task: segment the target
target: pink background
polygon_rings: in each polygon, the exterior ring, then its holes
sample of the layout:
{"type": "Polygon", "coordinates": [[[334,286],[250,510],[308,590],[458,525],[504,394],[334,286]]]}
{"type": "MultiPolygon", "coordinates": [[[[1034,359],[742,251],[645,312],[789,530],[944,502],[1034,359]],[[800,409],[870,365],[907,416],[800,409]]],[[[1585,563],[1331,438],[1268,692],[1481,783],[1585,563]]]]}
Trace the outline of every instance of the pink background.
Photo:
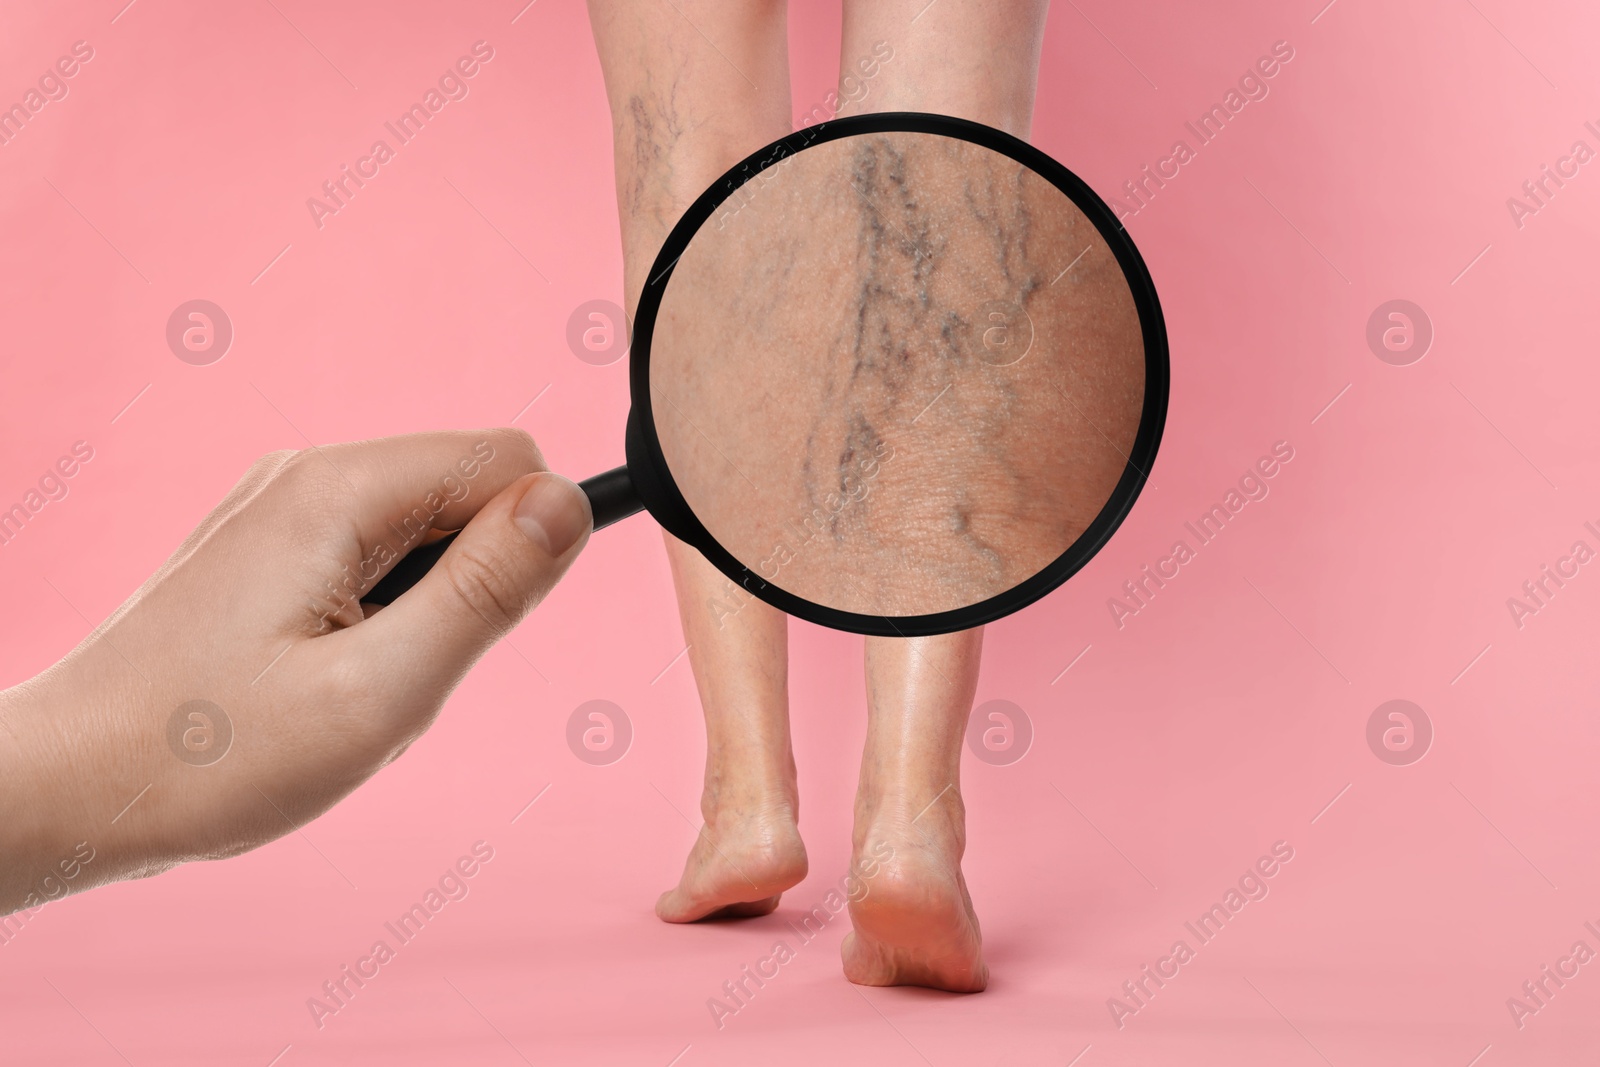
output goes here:
{"type": "MultiPolygon", "coordinates": [[[[468,677],[434,730],[399,762],[312,826],[254,854],[52,904],[0,950],[0,1062],[99,1064],[585,1063],[1278,1064],[1487,1065],[1592,1062],[1599,1051],[1600,963],[1591,963],[1519,1031],[1505,1001],[1600,923],[1595,794],[1600,576],[1587,567],[1519,630],[1505,602],[1600,520],[1592,314],[1600,164],[1590,164],[1519,230],[1505,202],[1600,120],[1599,18],[1580,0],[1222,2],[1157,8],[1087,0],[1056,5],[1047,28],[1034,141],[1107,195],[1156,159],[1278,39],[1295,59],[1128,224],[1155,275],[1173,343],[1172,409],[1153,483],[1111,545],[1064,589],[991,629],[978,700],[1013,700],[1033,721],[1034,747],[1011,766],[966,759],[968,873],[995,978],[980,997],[850,987],[839,974],[840,918],[718,1031],[705,1004],[843,875],[863,709],[858,638],[794,625],[792,700],[812,874],[769,919],[672,928],[650,914],[695,836],[702,728],[657,530],[643,518],[603,533],[542,608],[468,677]],[[305,1003],[480,838],[496,856],[424,933],[319,1031],[305,1003]],[[1278,840],[1296,854],[1234,921],[1119,1031],[1105,1004],[1278,840]],[[1119,630],[1106,603],[1280,439],[1296,455],[1223,533],[1119,630]],[[636,734],[620,763],[586,766],[564,744],[567,715],[597,697],[623,706],[636,734]],[[1366,347],[1368,314],[1395,297],[1422,305],[1437,335],[1421,362],[1391,367],[1366,347]],[[1437,734],[1420,763],[1388,766],[1366,746],[1368,715],[1395,697],[1421,705],[1437,734]]],[[[98,0],[88,5],[8,4],[0,37],[0,99],[13,100],[80,38],[96,55],[0,155],[4,361],[0,504],[10,506],[78,439],[95,459],[0,554],[0,682],[20,682],[59,658],[149,575],[259,453],[316,442],[519,420],[558,470],[581,477],[619,462],[627,365],[589,366],[566,348],[566,320],[582,301],[621,298],[608,113],[583,7],[574,1],[369,5],[98,0]],[[343,211],[317,230],[304,203],[480,38],[496,57],[343,211]],[[165,347],[167,315],[193,297],[220,303],[238,334],[220,363],[190,367],[165,347]]],[[[837,69],[837,5],[791,5],[796,113],[821,102],[837,69]]]]}

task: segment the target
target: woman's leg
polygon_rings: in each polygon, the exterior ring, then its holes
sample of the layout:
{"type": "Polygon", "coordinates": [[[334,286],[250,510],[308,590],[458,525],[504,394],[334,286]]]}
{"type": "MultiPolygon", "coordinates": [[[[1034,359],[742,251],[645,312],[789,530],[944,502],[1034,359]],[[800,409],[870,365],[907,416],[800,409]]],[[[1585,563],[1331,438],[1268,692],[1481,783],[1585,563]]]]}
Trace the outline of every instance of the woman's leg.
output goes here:
{"type": "Polygon", "coordinates": [[[904,639],[868,638],[866,652],[869,722],[856,801],[852,866],[867,888],[850,906],[854,929],[842,945],[845,974],[853,982],[871,985],[913,984],[961,992],[981,991],[987,983],[979,927],[960,867],[965,844],[964,807],[959,787],[960,754],[977,681],[983,632],[981,628],[937,637],[904,639]]]}
{"type": "Polygon", "coordinates": [[[861,82],[859,62],[873,55],[878,42],[886,42],[893,55],[866,84],[865,96],[840,90],[841,100],[855,100],[841,109],[841,114],[910,110],[937,113],[984,123],[1025,140],[1029,138],[1043,31],[1050,0],[933,0],[844,0],[840,81],[849,75],[861,82]]]}
{"type": "MultiPolygon", "coordinates": [[[[613,117],[615,163],[628,309],[631,316],[660,245],[685,208],[722,173],[752,151],[791,131],[784,3],[773,0],[591,0],[589,8],[613,117]]],[[[687,922],[713,915],[770,913],[782,891],[800,882],[808,867],[798,830],[796,772],[789,740],[786,683],[786,616],[758,600],[733,595],[731,584],[693,549],[665,534],[684,631],[706,721],[708,749],[701,809],[706,825],[688,857],[680,884],[660,897],[656,913],[666,921],[687,922]]]]}
{"type": "MultiPolygon", "coordinates": [[[[981,991],[987,983],[979,926],[960,867],[965,843],[964,808],[959,788],[960,755],[981,661],[982,629],[922,639],[868,638],[865,659],[869,705],[869,727],[855,809],[854,865],[876,873],[866,880],[866,894],[850,904],[854,929],[842,946],[845,974],[852,982],[874,985],[912,984],[963,992],[981,991]]],[[[1047,0],[978,0],[928,4],[926,0],[845,0],[840,76],[860,79],[858,63],[884,41],[894,50],[891,60],[879,66],[863,97],[846,112],[911,110],[941,113],[985,123],[1028,138],[1047,0]]]]}

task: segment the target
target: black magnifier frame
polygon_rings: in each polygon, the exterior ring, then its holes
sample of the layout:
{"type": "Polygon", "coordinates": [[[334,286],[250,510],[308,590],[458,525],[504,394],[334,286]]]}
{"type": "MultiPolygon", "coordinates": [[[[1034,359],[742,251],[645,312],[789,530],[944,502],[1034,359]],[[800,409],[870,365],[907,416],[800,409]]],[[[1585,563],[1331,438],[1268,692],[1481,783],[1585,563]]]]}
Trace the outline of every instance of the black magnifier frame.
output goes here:
{"type": "Polygon", "coordinates": [[[960,631],[986,624],[1031,604],[1064,583],[1101,549],[1128,514],[1145,484],[1162,436],[1169,401],[1170,363],[1164,320],[1151,276],[1134,243],[1107,204],[1071,171],[1033,146],[1002,131],[969,121],[928,113],[888,112],[838,119],[804,128],[747,157],[697,199],[670,232],[651,270],[638,305],[630,363],[631,409],[628,426],[628,468],[645,504],[667,530],[696,549],[740,588],[790,615],[834,629],[876,636],[917,637],[960,631]],[[771,167],[811,147],[854,136],[899,132],[930,134],[962,140],[1008,157],[1050,182],[1093,223],[1120,264],[1139,315],[1145,358],[1144,407],[1122,477],[1097,516],[1061,556],[1018,585],[977,603],[928,615],[885,616],[852,612],[805,600],[756,573],[721,546],[689,508],[666,463],[655,427],[650,382],[650,354],[654,325],[676,265],[699,230],[736,191],[771,167]]]}
{"type": "MultiPolygon", "coordinates": [[[[834,629],[874,636],[920,637],[971,629],[1020,610],[1063,584],[1098,552],[1125,518],[1143,488],[1162,437],[1169,401],[1170,367],[1165,324],[1151,277],[1134,243],[1108,206],[1076,175],[1038,149],[1002,131],[970,121],[928,113],[888,112],[836,119],[801,129],[746,157],[701,195],[672,229],[652,267],[637,308],[629,357],[631,407],[625,433],[626,464],[579,483],[589,498],[597,530],[645,509],[669,532],[696,549],[737,586],[790,615],[834,629]],[[886,616],[849,612],[804,599],[763,578],[729,553],[694,515],[667,466],[655,428],[649,372],[653,328],[675,267],[700,229],[735,192],[770,168],[809,148],[849,137],[879,133],[921,133],[959,139],[1008,157],[1051,183],[1093,223],[1118,261],[1131,292],[1141,324],[1145,362],[1144,402],[1138,429],[1119,482],[1097,516],[1061,556],[1019,585],[972,605],[924,615],[886,616]]],[[[422,578],[457,535],[451,534],[407,554],[362,600],[387,605],[422,578]]]]}

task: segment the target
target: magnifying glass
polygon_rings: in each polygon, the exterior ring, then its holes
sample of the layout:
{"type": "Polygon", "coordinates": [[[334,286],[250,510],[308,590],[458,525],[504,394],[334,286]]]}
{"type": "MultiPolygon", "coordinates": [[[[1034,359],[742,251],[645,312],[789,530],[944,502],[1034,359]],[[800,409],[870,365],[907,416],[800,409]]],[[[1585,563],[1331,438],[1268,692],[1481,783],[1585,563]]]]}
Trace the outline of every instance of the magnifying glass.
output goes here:
{"type": "MultiPolygon", "coordinates": [[[[1133,242],[1104,202],[1066,168],[1026,143],[987,126],[927,113],[886,113],[845,118],[799,130],[748,157],[696,200],[669,235],[642,290],[630,352],[631,407],[624,439],[627,464],[582,482],[598,529],[642,510],[701,553],[739,588],[794,616],[834,628],[881,636],[921,636],[972,628],[1019,610],[1064,583],[1108,541],[1144,487],[1162,435],[1169,397],[1168,338],[1152,280],[1133,242]]],[[[448,537],[410,552],[364,599],[386,605],[414,584],[444,551],[448,537]]]]}

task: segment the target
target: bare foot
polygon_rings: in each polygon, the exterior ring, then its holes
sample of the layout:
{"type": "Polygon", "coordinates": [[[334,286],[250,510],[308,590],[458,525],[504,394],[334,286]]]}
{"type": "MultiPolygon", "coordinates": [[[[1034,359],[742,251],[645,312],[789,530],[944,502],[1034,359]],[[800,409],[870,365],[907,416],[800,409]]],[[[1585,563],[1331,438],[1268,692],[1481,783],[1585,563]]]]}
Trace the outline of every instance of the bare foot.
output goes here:
{"type": "Polygon", "coordinates": [[[965,993],[983,991],[989,976],[981,954],[981,932],[959,864],[964,848],[964,810],[953,788],[923,813],[858,810],[855,852],[852,868],[866,885],[865,894],[849,903],[854,930],[846,936],[841,947],[845,977],[852,983],[877,986],[912,985],[965,993]]]}
{"type": "Polygon", "coordinates": [[[656,915],[666,922],[685,923],[710,918],[752,917],[768,914],[777,907],[782,892],[801,882],[808,871],[808,861],[792,810],[782,806],[762,810],[726,812],[708,819],[686,861],[684,872],[677,887],[663,893],[656,904],[656,915]]]}

